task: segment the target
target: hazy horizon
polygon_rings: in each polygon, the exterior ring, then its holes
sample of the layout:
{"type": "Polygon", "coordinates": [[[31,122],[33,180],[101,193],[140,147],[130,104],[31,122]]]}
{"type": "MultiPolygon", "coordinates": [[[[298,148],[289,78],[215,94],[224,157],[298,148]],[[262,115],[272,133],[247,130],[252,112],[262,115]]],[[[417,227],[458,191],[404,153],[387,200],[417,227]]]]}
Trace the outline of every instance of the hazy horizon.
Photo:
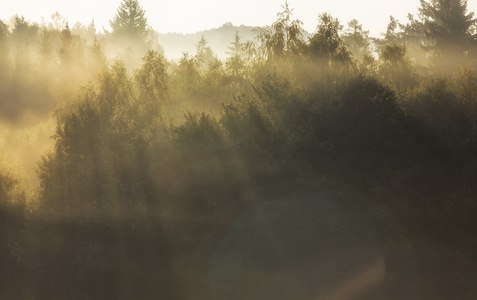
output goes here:
{"type": "MultiPolygon", "coordinates": [[[[276,13],[281,11],[282,0],[272,0],[256,1],[246,0],[239,2],[226,2],[215,0],[210,0],[195,2],[181,0],[175,1],[162,1],[144,0],[140,2],[145,11],[150,26],[159,33],[179,33],[188,34],[219,27],[228,22],[236,26],[244,25],[249,26],[262,26],[271,24],[276,18],[276,13]]],[[[395,0],[383,2],[374,0],[354,1],[345,0],[329,2],[323,1],[310,2],[305,0],[290,0],[289,4],[293,11],[294,18],[301,20],[305,30],[311,33],[315,31],[319,14],[327,12],[338,18],[342,25],[346,25],[350,20],[355,19],[362,23],[365,30],[369,30],[371,36],[377,37],[385,31],[391,15],[406,24],[408,13],[416,14],[419,6],[419,0],[395,0]]],[[[26,20],[40,23],[49,21],[56,11],[67,20],[72,27],[77,21],[84,25],[89,24],[93,19],[98,31],[110,30],[109,22],[114,16],[121,0],[110,1],[102,0],[95,1],[87,0],[79,2],[54,0],[44,1],[42,6],[38,7],[37,2],[30,0],[19,0],[12,2],[5,3],[0,14],[0,19],[7,22],[15,15],[24,16],[26,20]]],[[[477,0],[468,1],[468,11],[477,11],[477,0]]]]}

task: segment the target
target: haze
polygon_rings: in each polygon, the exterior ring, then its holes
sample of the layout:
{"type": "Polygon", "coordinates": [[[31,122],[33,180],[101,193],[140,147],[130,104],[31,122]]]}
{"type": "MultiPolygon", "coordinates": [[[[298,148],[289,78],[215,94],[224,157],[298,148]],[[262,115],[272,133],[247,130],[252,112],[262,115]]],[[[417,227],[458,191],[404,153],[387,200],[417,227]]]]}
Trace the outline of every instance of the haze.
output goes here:
{"type": "Polygon", "coordinates": [[[194,4],[175,1],[118,0],[105,2],[23,1],[3,5],[0,26],[0,300],[168,299],[173,300],[384,300],[477,300],[477,200],[477,19],[472,15],[476,8],[462,0],[355,2],[309,3],[304,0],[220,3],[216,0],[194,4]],[[420,15],[407,21],[405,15],[419,10],[420,15]],[[157,32],[196,32],[189,34],[157,34],[157,32]]]}
{"type": "MultiPolygon", "coordinates": [[[[256,1],[252,0],[234,1],[209,0],[195,1],[185,0],[167,1],[144,0],[140,3],[146,11],[149,23],[156,31],[163,33],[171,32],[192,33],[211,28],[219,27],[226,22],[231,22],[235,25],[263,26],[272,23],[276,17],[276,12],[280,10],[283,0],[268,0],[256,1]]],[[[376,37],[386,30],[390,14],[405,23],[408,13],[416,13],[419,6],[419,0],[395,0],[383,1],[371,0],[355,1],[349,0],[329,1],[289,0],[290,7],[294,8],[294,17],[302,21],[307,32],[314,32],[317,24],[317,18],[319,13],[327,12],[338,18],[343,25],[352,19],[358,19],[371,34],[376,37]]],[[[41,22],[42,18],[47,20],[54,12],[58,12],[72,24],[79,22],[83,24],[88,24],[94,19],[96,28],[110,30],[109,22],[113,17],[121,0],[99,0],[69,1],[57,0],[41,1],[42,5],[38,6],[38,1],[30,0],[19,0],[4,2],[0,15],[0,19],[9,20],[13,15],[18,14],[24,16],[27,20],[41,22]]],[[[468,1],[468,11],[477,11],[477,0],[468,1]]]]}

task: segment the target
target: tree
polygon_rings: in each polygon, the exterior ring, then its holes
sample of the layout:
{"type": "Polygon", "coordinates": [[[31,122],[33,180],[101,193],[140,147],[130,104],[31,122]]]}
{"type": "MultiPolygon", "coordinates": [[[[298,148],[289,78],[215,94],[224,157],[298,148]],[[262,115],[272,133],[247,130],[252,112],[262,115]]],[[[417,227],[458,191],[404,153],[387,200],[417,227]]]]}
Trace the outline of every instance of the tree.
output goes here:
{"type": "Polygon", "coordinates": [[[53,53],[53,51],[50,39],[50,32],[45,28],[43,28],[41,34],[41,39],[38,52],[39,56],[40,66],[42,68],[49,68],[53,62],[54,58],[53,53]]]}
{"type": "Polygon", "coordinates": [[[36,43],[37,35],[39,28],[37,24],[30,24],[22,17],[16,16],[14,20],[14,24],[11,37],[12,43],[14,47],[11,52],[14,53],[14,73],[19,74],[23,74],[31,77],[31,72],[32,59],[30,51],[31,45],[36,43]]]}
{"type": "Polygon", "coordinates": [[[21,45],[26,43],[31,44],[35,44],[37,40],[38,36],[37,34],[39,30],[39,26],[35,23],[31,24],[27,22],[23,16],[22,17],[16,16],[14,19],[14,24],[12,34],[13,41],[16,46],[21,45]]]}
{"type": "Polygon", "coordinates": [[[234,41],[230,43],[231,45],[227,47],[230,51],[226,53],[231,55],[227,58],[225,63],[226,71],[233,81],[235,83],[237,83],[243,79],[243,74],[245,70],[245,62],[244,58],[245,54],[244,47],[243,43],[240,42],[240,37],[237,30],[234,37],[234,41]]]}
{"type": "Polygon", "coordinates": [[[26,224],[26,198],[24,193],[20,187],[20,181],[2,166],[2,162],[0,159],[0,239],[3,241],[0,244],[0,263],[2,266],[0,270],[0,298],[5,299],[9,298],[11,299],[19,297],[19,293],[15,293],[15,287],[21,286],[21,282],[14,280],[8,280],[7,278],[21,277],[24,273],[22,266],[22,251],[25,251],[23,243],[26,224]]]}
{"type": "Polygon", "coordinates": [[[342,68],[348,69],[351,65],[351,55],[344,42],[340,37],[339,32],[342,28],[342,27],[337,19],[332,17],[330,14],[324,13],[319,16],[319,22],[316,33],[310,40],[308,47],[308,53],[313,57],[324,62],[330,68],[334,69],[332,65],[336,65],[342,68]]]}
{"type": "Polygon", "coordinates": [[[149,50],[146,55],[142,58],[143,64],[140,69],[136,71],[135,76],[136,81],[139,87],[141,100],[145,105],[145,108],[150,115],[151,113],[153,118],[162,114],[162,109],[167,98],[168,94],[169,86],[167,72],[167,62],[164,56],[153,50],[149,50]]]}
{"type": "Polygon", "coordinates": [[[346,45],[353,56],[354,59],[356,60],[361,71],[368,74],[373,73],[375,61],[370,48],[370,42],[369,31],[363,30],[362,26],[355,18],[348,23],[348,27],[344,33],[343,40],[346,45]]]}
{"type": "Polygon", "coordinates": [[[398,88],[407,88],[415,86],[417,83],[417,73],[406,55],[406,46],[397,44],[390,44],[392,45],[387,45],[381,50],[380,55],[381,64],[379,70],[379,74],[383,77],[384,81],[398,88]]]}
{"type": "Polygon", "coordinates": [[[145,47],[147,43],[146,40],[148,33],[148,24],[144,9],[140,5],[138,0],[123,0],[117,11],[117,13],[110,24],[113,31],[112,33],[115,38],[121,41],[127,40],[133,45],[137,45],[141,47],[145,47]]]}
{"type": "Polygon", "coordinates": [[[278,19],[269,27],[261,29],[257,32],[257,38],[261,45],[262,50],[267,58],[282,58],[288,55],[297,55],[301,53],[304,47],[302,21],[298,20],[291,20],[293,10],[289,6],[286,0],[282,7],[284,11],[277,13],[278,19]]]}
{"type": "Polygon", "coordinates": [[[82,39],[77,35],[72,33],[72,32],[67,22],[65,28],[61,31],[60,38],[60,47],[58,51],[59,60],[62,73],[65,78],[68,77],[69,79],[63,82],[67,85],[73,85],[77,81],[82,81],[87,73],[83,71],[84,65],[84,48],[82,39]]]}
{"type": "Polygon", "coordinates": [[[231,57],[236,56],[243,58],[244,54],[244,45],[245,44],[241,43],[241,38],[238,32],[238,30],[236,30],[234,37],[234,41],[230,42],[230,46],[226,47],[230,50],[229,51],[225,53],[231,56],[231,57]]]}
{"type": "Polygon", "coordinates": [[[199,64],[203,69],[207,67],[210,62],[214,61],[215,57],[215,56],[212,50],[209,46],[207,46],[208,41],[202,35],[201,39],[196,46],[197,50],[195,57],[195,58],[199,64]]]}
{"type": "Polygon", "coordinates": [[[64,70],[68,72],[70,70],[70,66],[73,62],[74,50],[74,46],[73,37],[70,29],[68,23],[67,23],[65,27],[61,32],[60,39],[61,37],[61,45],[59,50],[59,54],[60,62],[64,70]]]}
{"type": "Polygon", "coordinates": [[[88,66],[91,70],[91,74],[93,75],[97,75],[107,67],[107,58],[104,52],[104,50],[100,42],[96,37],[93,42],[93,43],[89,48],[89,57],[88,55],[89,61],[89,66],[88,66]]]}
{"type": "Polygon", "coordinates": [[[387,45],[394,44],[399,44],[403,42],[403,33],[401,29],[403,28],[403,25],[398,22],[393,16],[390,16],[390,19],[388,24],[387,27],[386,33],[384,34],[384,38],[380,39],[376,39],[374,40],[379,50],[383,48],[387,45]]]}
{"type": "Polygon", "coordinates": [[[362,26],[355,18],[348,23],[348,27],[345,31],[343,36],[343,40],[346,45],[353,55],[355,59],[359,60],[363,59],[367,55],[371,54],[370,48],[369,50],[370,44],[369,31],[363,30],[362,26]]]}
{"type": "Polygon", "coordinates": [[[100,103],[100,107],[109,117],[114,119],[119,111],[128,104],[131,99],[132,90],[131,85],[124,62],[116,59],[108,69],[104,70],[100,76],[99,83],[100,81],[98,99],[100,103]]]}
{"type": "Polygon", "coordinates": [[[435,65],[445,70],[452,70],[457,63],[462,63],[469,59],[469,55],[475,45],[475,35],[472,30],[476,23],[473,12],[467,13],[467,1],[463,0],[420,0],[419,17],[418,25],[428,39],[428,47],[433,53],[435,65]],[[445,59],[441,58],[448,57],[445,59]]]}
{"type": "Polygon", "coordinates": [[[6,82],[9,75],[9,45],[8,36],[9,32],[8,30],[8,26],[0,20],[0,93],[2,93],[6,87],[6,82]]]}
{"type": "Polygon", "coordinates": [[[201,79],[200,67],[196,59],[192,58],[188,53],[184,53],[178,65],[174,71],[175,86],[176,90],[179,94],[184,96],[185,99],[192,98],[197,94],[197,90],[200,83],[201,79]]]}
{"type": "Polygon", "coordinates": [[[388,46],[394,47],[397,46],[405,46],[407,55],[412,59],[412,62],[425,66],[429,66],[429,58],[426,51],[423,47],[423,43],[426,38],[422,31],[421,25],[416,20],[413,15],[409,14],[408,17],[408,23],[404,25],[392,16],[390,16],[390,20],[387,27],[386,33],[384,34],[382,39],[374,39],[378,52],[382,52],[388,46]]]}

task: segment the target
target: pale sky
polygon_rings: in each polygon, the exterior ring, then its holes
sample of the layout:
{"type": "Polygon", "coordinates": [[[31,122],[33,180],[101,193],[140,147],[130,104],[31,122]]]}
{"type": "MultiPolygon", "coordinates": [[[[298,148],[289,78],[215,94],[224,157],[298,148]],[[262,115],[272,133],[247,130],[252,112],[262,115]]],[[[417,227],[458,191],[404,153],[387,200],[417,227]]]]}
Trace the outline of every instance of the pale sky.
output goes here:
{"type": "MultiPolygon", "coordinates": [[[[193,33],[201,30],[219,27],[226,22],[230,22],[236,25],[249,25],[258,26],[269,25],[276,20],[276,13],[280,11],[284,0],[236,0],[232,1],[224,0],[141,0],[141,5],[145,9],[149,24],[155,30],[162,33],[172,32],[193,33]]],[[[363,25],[365,30],[369,30],[372,36],[377,36],[386,30],[390,14],[402,22],[406,22],[408,13],[416,13],[420,0],[289,0],[289,6],[294,9],[294,17],[302,21],[306,30],[313,33],[316,27],[318,14],[326,12],[339,19],[343,26],[354,17],[363,25]]],[[[97,29],[110,29],[109,22],[114,16],[121,0],[13,0],[4,2],[0,11],[0,19],[6,21],[16,14],[24,16],[26,20],[41,22],[42,17],[48,22],[54,12],[58,12],[67,19],[71,26],[78,21],[86,26],[94,19],[97,29]]],[[[477,0],[468,0],[468,11],[477,11],[477,0]]]]}

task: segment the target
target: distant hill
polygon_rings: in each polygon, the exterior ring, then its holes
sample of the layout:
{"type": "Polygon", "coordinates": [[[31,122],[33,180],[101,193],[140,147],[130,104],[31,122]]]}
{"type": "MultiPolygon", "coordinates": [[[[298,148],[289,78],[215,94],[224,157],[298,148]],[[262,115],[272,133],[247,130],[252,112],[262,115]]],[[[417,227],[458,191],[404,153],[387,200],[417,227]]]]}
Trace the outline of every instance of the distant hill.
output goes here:
{"type": "Polygon", "coordinates": [[[254,39],[253,29],[259,27],[244,26],[246,25],[235,26],[231,23],[226,23],[220,27],[189,34],[175,33],[157,33],[160,45],[163,47],[166,57],[170,59],[178,59],[182,57],[182,53],[187,52],[192,55],[196,53],[196,46],[203,35],[208,42],[208,44],[220,59],[225,59],[227,56],[226,52],[230,50],[226,47],[230,46],[230,42],[234,40],[235,33],[237,30],[241,38],[241,42],[245,42],[254,39]]]}
{"type": "MultiPolygon", "coordinates": [[[[258,29],[259,27],[248,26],[244,25],[236,26],[229,22],[219,27],[190,34],[174,33],[157,33],[158,37],[159,43],[163,48],[166,56],[168,59],[179,60],[185,51],[192,55],[196,53],[196,46],[203,35],[208,42],[208,46],[212,49],[219,59],[225,59],[229,50],[228,48],[227,48],[234,39],[235,32],[238,31],[242,42],[254,40],[255,36],[253,32],[254,29],[258,29]]],[[[312,35],[305,32],[305,40],[312,35]]]]}

